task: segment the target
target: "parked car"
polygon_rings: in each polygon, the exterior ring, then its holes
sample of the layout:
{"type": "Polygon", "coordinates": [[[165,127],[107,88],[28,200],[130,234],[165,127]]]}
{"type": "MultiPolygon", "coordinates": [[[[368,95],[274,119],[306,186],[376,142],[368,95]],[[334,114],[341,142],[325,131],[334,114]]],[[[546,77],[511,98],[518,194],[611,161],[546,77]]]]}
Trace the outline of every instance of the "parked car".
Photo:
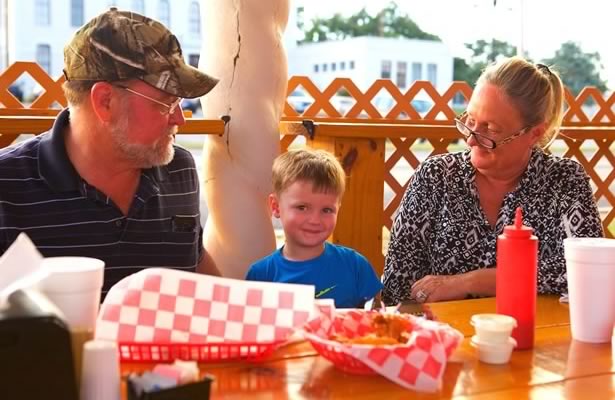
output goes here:
{"type": "MultiPolygon", "coordinates": [[[[395,100],[391,97],[378,97],[373,100],[374,107],[375,106],[383,117],[387,115],[390,110],[396,105],[395,100]]],[[[423,118],[430,110],[433,106],[433,103],[430,101],[422,99],[414,99],[410,102],[415,111],[423,118]]],[[[404,112],[402,112],[399,117],[402,118],[407,118],[407,114],[404,112]]]]}
{"type": "Polygon", "coordinates": [[[199,98],[195,98],[197,99],[182,99],[181,106],[183,110],[190,110],[193,114],[194,115],[201,112],[201,103],[199,98]]]}
{"type": "Polygon", "coordinates": [[[299,89],[295,89],[288,97],[287,95],[287,101],[296,112],[300,114],[304,112],[314,101],[312,97],[309,96],[304,92],[299,89]]]}
{"type": "Polygon", "coordinates": [[[8,89],[11,94],[15,97],[21,102],[23,102],[24,98],[24,94],[22,89],[20,85],[16,84],[11,84],[8,89]]]}

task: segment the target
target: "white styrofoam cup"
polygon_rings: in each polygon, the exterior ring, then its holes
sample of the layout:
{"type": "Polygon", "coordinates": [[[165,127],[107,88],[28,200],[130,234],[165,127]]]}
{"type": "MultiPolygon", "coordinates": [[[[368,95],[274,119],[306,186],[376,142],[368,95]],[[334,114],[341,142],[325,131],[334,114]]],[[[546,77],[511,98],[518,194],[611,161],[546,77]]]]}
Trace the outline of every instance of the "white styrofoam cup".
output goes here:
{"type": "Polygon", "coordinates": [[[611,340],[612,329],[615,322],[615,239],[597,238],[565,238],[564,247],[567,274],[571,330],[573,339],[580,341],[594,343],[605,343],[611,340]]]}
{"type": "Polygon", "coordinates": [[[49,275],[39,283],[38,288],[43,293],[62,311],[71,330],[94,330],[98,312],[103,282],[105,264],[102,260],[86,257],[50,257],[43,260],[42,267],[48,271],[49,275]]]}

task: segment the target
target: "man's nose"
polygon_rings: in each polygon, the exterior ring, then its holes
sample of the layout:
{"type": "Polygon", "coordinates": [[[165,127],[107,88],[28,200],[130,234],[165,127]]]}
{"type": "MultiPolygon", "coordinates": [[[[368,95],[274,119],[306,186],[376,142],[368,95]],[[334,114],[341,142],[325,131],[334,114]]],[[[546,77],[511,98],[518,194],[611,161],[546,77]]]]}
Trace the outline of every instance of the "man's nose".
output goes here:
{"type": "Polygon", "coordinates": [[[169,115],[169,123],[172,125],[180,126],[186,123],[185,118],[183,112],[183,110],[180,103],[180,105],[174,110],[174,112],[169,115]]]}

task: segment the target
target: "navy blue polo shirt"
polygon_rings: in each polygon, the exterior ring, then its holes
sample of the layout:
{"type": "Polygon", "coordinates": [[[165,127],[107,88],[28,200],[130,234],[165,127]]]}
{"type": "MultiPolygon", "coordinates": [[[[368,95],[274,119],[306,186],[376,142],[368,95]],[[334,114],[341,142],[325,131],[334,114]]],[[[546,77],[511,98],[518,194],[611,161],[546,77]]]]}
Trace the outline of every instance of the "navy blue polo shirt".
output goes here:
{"type": "Polygon", "coordinates": [[[125,216],[110,198],[80,177],[67,156],[63,135],[69,122],[69,110],[64,110],[58,116],[51,131],[24,142],[0,150],[0,254],[3,254],[21,232],[27,233],[44,257],[61,256],[86,256],[102,259],[106,262],[104,293],[119,280],[146,267],[169,267],[193,272],[202,255],[202,232],[199,209],[199,183],[194,160],[187,150],[176,146],[174,159],[166,166],[143,170],[129,213],[125,216]]]}

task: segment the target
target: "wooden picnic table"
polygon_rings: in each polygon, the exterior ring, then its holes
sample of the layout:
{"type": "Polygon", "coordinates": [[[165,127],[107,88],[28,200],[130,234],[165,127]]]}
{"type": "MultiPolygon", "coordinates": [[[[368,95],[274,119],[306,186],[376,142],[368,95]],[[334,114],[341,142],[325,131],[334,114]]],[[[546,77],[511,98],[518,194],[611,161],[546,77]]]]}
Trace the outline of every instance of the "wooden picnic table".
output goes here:
{"type": "MultiPolygon", "coordinates": [[[[447,365],[441,390],[433,394],[420,393],[408,390],[378,375],[370,376],[347,374],[337,369],[328,361],[317,354],[308,342],[302,341],[280,348],[267,360],[260,363],[238,362],[200,364],[201,372],[215,376],[211,395],[211,399],[378,399],[402,398],[407,399],[550,399],[555,398],[600,400],[615,398],[615,363],[613,359],[611,343],[591,344],[573,341],[570,335],[568,305],[559,303],[557,296],[538,296],[535,347],[531,350],[514,352],[509,364],[491,365],[479,362],[474,348],[470,346],[470,337],[475,333],[469,322],[471,315],[478,313],[495,312],[495,298],[435,303],[430,306],[438,319],[449,324],[462,332],[465,338],[447,365]]],[[[152,364],[126,363],[122,365],[122,374],[150,369],[152,364]]]]}

